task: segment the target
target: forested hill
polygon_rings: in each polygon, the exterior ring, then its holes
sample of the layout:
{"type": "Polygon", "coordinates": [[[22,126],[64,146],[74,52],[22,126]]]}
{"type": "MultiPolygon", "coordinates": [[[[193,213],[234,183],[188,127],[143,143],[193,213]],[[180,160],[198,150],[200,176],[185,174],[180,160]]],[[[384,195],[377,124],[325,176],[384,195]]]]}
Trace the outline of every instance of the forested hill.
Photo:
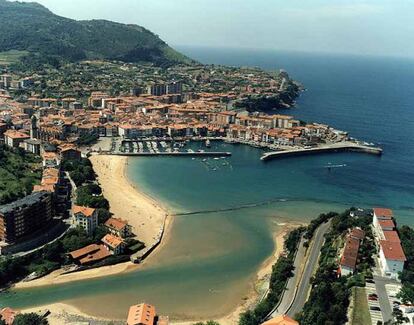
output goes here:
{"type": "Polygon", "coordinates": [[[73,61],[88,59],[106,59],[130,62],[149,62],[159,65],[188,62],[192,61],[170,47],[154,33],[138,25],[127,25],[104,20],[78,21],[58,16],[54,14],[42,5],[35,3],[23,3],[0,0],[0,52],[12,50],[28,51],[32,53],[73,61]]]}

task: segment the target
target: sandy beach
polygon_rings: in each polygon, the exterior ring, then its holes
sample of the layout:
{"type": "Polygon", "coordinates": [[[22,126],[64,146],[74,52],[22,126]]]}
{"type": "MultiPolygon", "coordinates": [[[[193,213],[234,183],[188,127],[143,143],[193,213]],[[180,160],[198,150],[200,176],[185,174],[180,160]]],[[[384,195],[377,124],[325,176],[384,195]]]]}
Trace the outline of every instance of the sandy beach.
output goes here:
{"type": "MultiPolygon", "coordinates": [[[[129,182],[125,174],[127,165],[127,157],[96,155],[90,158],[105,196],[108,200],[110,204],[110,211],[117,217],[127,220],[132,227],[137,239],[144,242],[147,247],[152,246],[157,240],[161,229],[164,228],[164,235],[162,243],[157,248],[159,250],[168,238],[169,229],[172,227],[172,221],[167,210],[150,197],[142,193],[134,186],[129,182]]],[[[146,259],[143,264],[137,265],[130,262],[67,274],[61,274],[65,272],[62,268],[44,277],[28,282],[20,282],[15,285],[16,288],[26,288],[57,284],[112,275],[137,269],[148,263],[146,259]]]]}
{"type": "Polygon", "coordinates": [[[152,245],[158,239],[157,235],[163,227],[168,214],[167,210],[149,196],[144,194],[137,188],[129,182],[125,174],[128,161],[126,157],[106,155],[95,155],[90,158],[94,169],[98,176],[98,180],[103,190],[103,194],[108,200],[110,204],[110,210],[114,215],[114,217],[126,219],[133,228],[133,231],[137,238],[145,243],[147,247],[152,245]]]}

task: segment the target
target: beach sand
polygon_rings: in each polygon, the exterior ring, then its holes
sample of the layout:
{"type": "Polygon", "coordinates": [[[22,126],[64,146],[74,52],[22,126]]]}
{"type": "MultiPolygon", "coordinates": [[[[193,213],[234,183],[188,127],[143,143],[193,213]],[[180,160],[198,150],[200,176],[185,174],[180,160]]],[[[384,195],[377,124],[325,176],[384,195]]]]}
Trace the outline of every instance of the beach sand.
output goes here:
{"type": "MultiPolygon", "coordinates": [[[[137,239],[145,243],[147,247],[151,246],[157,241],[160,231],[164,228],[164,236],[162,242],[152,254],[159,250],[168,238],[169,229],[171,229],[172,221],[168,214],[168,211],[150,197],[141,192],[129,182],[125,174],[127,165],[127,157],[113,156],[97,155],[90,158],[102,189],[104,195],[108,200],[110,204],[110,210],[116,217],[124,219],[133,227],[133,231],[137,239]]],[[[28,282],[21,282],[16,284],[14,288],[28,288],[47,285],[57,284],[112,275],[137,269],[148,263],[146,259],[142,264],[137,265],[130,262],[67,274],[61,274],[65,272],[62,268],[44,277],[28,282]]]]}
{"type": "Polygon", "coordinates": [[[167,210],[149,196],[142,193],[133,185],[128,180],[125,174],[128,162],[128,158],[119,156],[107,155],[95,155],[90,158],[94,169],[98,176],[98,180],[103,190],[103,194],[108,200],[110,204],[110,210],[114,215],[114,217],[126,219],[133,228],[133,231],[139,240],[144,242],[148,246],[152,246],[157,239],[157,235],[163,227],[168,214],[167,210]]]}

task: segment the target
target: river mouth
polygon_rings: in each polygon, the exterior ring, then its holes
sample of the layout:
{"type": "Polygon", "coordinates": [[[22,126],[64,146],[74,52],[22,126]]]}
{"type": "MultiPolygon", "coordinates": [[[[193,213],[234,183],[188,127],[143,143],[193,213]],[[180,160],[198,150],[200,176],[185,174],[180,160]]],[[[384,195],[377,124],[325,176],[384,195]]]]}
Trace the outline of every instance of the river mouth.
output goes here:
{"type": "Polygon", "coordinates": [[[129,158],[127,173],[128,179],[140,189],[175,213],[171,229],[163,246],[140,268],[131,272],[51,286],[17,290],[12,294],[2,297],[7,305],[17,308],[63,302],[75,307],[85,314],[107,319],[124,319],[129,306],[143,301],[156,305],[160,313],[168,315],[174,320],[194,320],[216,318],[230,313],[254,294],[254,285],[258,271],[274,250],[273,234],[293,222],[307,222],[322,212],[344,210],[357,200],[357,195],[344,189],[343,176],[351,177],[361,163],[375,163],[372,157],[348,154],[296,158],[263,164],[259,159],[262,150],[245,146],[234,146],[218,142],[214,145],[233,152],[233,156],[226,159],[225,165],[219,160],[211,159],[209,168],[202,160],[177,158],[129,158]],[[345,160],[347,168],[330,172],[324,168],[328,161],[339,164],[345,160]],[[341,182],[341,187],[333,186],[341,182]]]}

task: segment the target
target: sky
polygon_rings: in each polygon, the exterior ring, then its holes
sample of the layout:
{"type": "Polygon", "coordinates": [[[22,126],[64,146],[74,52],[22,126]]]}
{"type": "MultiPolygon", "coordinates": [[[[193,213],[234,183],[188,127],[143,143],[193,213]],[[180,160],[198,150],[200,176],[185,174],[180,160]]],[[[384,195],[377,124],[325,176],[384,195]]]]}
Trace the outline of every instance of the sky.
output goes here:
{"type": "Polygon", "coordinates": [[[348,53],[362,55],[397,56],[414,57],[414,0],[368,0],[364,1],[342,0],[37,0],[56,14],[75,19],[104,19],[141,25],[151,30],[172,46],[195,46],[285,50],[313,52],[348,53]]]}

